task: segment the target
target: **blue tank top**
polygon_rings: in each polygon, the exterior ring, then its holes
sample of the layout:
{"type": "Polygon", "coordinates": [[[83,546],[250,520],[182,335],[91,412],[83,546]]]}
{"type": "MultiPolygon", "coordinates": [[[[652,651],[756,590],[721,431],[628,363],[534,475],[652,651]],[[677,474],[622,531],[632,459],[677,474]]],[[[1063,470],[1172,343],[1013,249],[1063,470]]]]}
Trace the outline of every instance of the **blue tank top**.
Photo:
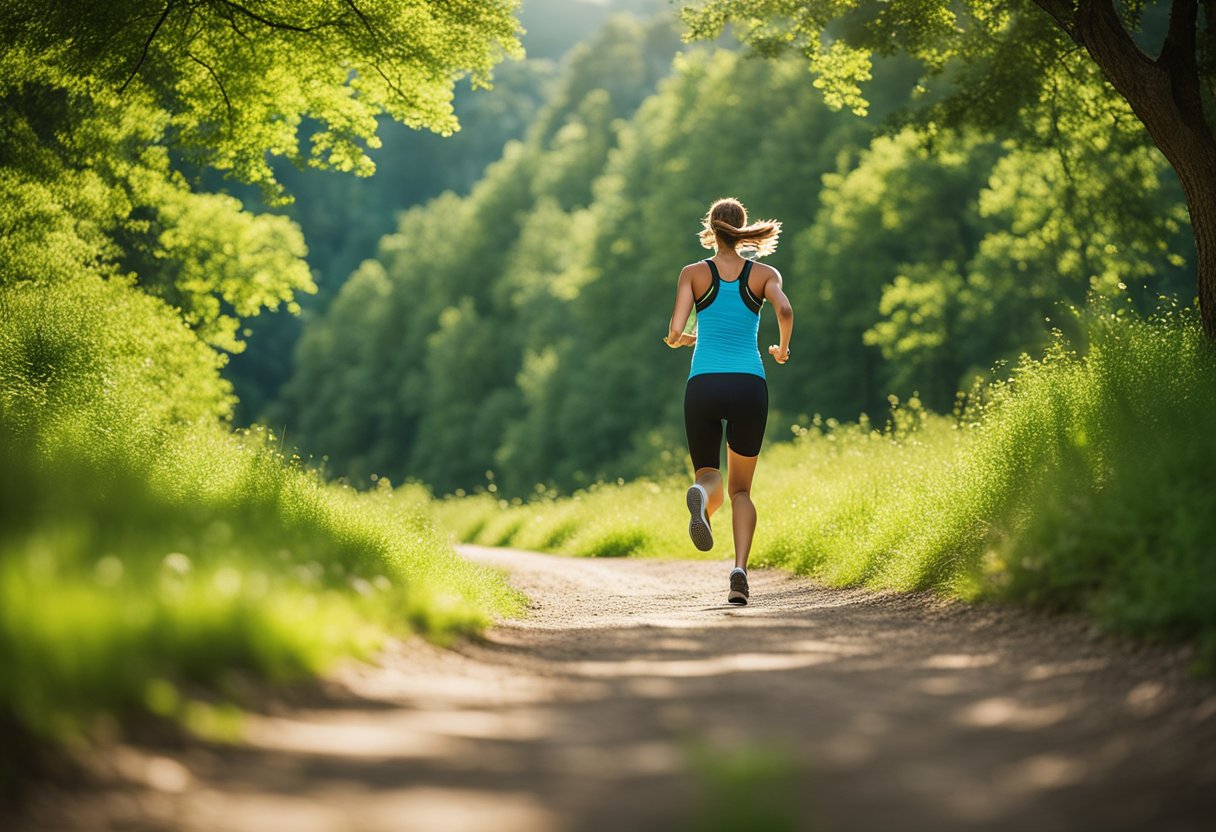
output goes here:
{"type": "Polygon", "coordinates": [[[748,286],[748,279],[753,263],[747,260],[740,275],[735,281],[723,281],[712,259],[706,259],[712,275],[711,287],[696,301],[697,321],[697,339],[694,349],[689,377],[707,373],[746,373],[766,377],[757,344],[760,311],[763,300],[755,297],[748,286]]]}

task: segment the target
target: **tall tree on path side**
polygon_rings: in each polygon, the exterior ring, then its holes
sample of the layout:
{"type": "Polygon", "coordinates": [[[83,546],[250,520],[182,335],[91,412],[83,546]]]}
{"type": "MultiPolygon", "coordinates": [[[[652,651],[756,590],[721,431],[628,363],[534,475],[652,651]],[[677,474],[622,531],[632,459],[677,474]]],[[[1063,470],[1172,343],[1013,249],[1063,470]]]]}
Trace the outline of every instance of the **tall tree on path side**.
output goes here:
{"type": "Polygon", "coordinates": [[[924,62],[926,84],[935,76],[953,79],[951,93],[934,101],[930,94],[921,115],[927,128],[974,123],[984,127],[1016,128],[1025,113],[1048,102],[1053,87],[1082,53],[1096,64],[1176,172],[1183,188],[1195,240],[1197,293],[1205,333],[1216,340],[1216,76],[1216,0],[1171,0],[1164,2],[1086,0],[898,0],[882,3],[866,0],[703,0],[686,5],[682,11],[692,39],[716,38],[728,23],[736,23],[739,36],[763,55],[796,49],[806,56],[829,103],[863,112],[867,106],[859,85],[869,78],[871,56],[906,52],[924,62]]]}

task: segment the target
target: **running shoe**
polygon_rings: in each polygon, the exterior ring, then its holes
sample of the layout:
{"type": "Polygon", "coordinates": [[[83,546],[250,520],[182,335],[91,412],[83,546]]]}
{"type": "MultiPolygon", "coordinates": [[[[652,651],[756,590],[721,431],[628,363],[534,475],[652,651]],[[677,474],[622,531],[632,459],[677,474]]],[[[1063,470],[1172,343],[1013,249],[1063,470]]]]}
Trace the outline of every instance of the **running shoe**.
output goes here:
{"type": "Polygon", "coordinates": [[[708,495],[704,487],[695,483],[687,490],[686,501],[690,512],[689,535],[696,548],[701,551],[709,551],[713,545],[712,533],[706,511],[708,495]]]}
{"type": "Polygon", "coordinates": [[[746,573],[743,569],[735,567],[730,574],[730,587],[727,599],[728,603],[736,605],[747,605],[749,598],[749,587],[746,573]]]}

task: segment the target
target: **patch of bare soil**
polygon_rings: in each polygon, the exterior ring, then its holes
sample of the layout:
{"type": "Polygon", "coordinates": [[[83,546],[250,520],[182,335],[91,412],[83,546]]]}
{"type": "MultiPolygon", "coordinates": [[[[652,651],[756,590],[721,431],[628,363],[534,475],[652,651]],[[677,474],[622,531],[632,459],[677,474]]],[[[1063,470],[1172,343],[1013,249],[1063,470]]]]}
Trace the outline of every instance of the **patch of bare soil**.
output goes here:
{"type": "Polygon", "coordinates": [[[1216,830],[1216,683],[1188,678],[1189,650],[1135,644],[1098,635],[1086,621],[1001,607],[946,603],[930,597],[831,590],[781,572],[753,570],[751,606],[726,606],[726,562],[570,559],[517,551],[461,547],[464,556],[504,569],[533,602],[529,618],[497,625],[483,639],[442,650],[416,640],[391,645],[378,666],[346,664],[307,699],[281,702],[249,717],[246,742],[239,746],[116,746],[87,786],[40,786],[26,805],[21,828],[64,830],[147,829],[308,832],[312,830],[602,830],[748,828],[828,830],[1216,830]]]}

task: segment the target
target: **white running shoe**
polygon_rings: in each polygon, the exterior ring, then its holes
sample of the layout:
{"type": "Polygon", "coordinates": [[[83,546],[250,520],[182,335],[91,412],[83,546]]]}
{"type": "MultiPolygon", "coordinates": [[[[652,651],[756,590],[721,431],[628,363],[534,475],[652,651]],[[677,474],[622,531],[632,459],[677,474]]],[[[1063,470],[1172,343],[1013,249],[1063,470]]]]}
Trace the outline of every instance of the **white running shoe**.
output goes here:
{"type": "Polygon", "coordinates": [[[686,496],[687,505],[690,512],[689,531],[690,538],[699,551],[709,551],[713,545],[712,533],[706,512],[706,507],[708,500],[708,495],[704,487],[694,483],[688,490],[686,496]]]}

